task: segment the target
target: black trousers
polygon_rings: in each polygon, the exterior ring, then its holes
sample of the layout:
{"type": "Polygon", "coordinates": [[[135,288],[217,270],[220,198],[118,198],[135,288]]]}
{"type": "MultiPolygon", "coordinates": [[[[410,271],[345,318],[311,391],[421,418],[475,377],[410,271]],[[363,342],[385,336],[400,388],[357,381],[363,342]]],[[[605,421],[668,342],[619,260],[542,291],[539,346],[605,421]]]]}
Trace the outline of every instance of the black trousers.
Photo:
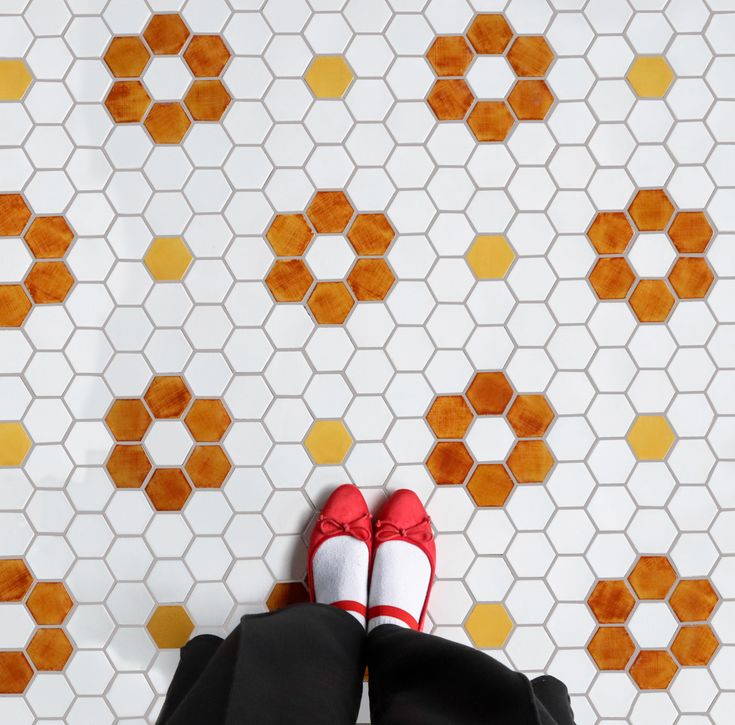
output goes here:
{"type": "Polygon", "coordinates": [[[574,725],[566,687],[552,676],[530,680],[480,652],[447,640],[392,625],[379,626],[369,636],[351,615],[334,607],[306,603],[268,614],[244,616],[239,627],[225,639],[206,634],[193,638],[181,651],[181,658],[156,725],[348,725],[354,723],[358,714],[365,664],[368,668],[371,718],[374,725],[574,725]]]}

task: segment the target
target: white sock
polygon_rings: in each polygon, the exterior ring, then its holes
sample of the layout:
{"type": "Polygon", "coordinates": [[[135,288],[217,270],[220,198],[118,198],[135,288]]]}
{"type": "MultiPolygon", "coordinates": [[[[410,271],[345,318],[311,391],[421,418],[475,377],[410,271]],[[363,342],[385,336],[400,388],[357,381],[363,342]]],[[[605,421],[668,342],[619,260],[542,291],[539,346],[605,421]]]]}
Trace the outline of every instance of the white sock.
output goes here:
{"type": "MultiPolygon", "coordinates": [[[[380,606],[391,606],[405,611],[418,622],[424,605],[430,581],[431,567],[429,559],[419,547],[404,541],[388,541],[380,544],[375,557],[369,593],[369,608],[380,606]]],[[[406,621],[391,616],[381,615],[368,619],[368,633],[381,624],[394,624],[408,628],[406,621]]]]}
{"type": "MultiPolygon", "coordinates": [[[[344,600],[354,601],[366,606],[367,602],[367,587],[369,563],[368,549],[365,543],[351,536],[344,535],[331,538],[322,543],[315,552],[312,564],[315,598],[318,603],[329,604],[344,600]]],[[[365,627],[365,616],[357,612],[346,610],[353,616],[365,627]]]]}

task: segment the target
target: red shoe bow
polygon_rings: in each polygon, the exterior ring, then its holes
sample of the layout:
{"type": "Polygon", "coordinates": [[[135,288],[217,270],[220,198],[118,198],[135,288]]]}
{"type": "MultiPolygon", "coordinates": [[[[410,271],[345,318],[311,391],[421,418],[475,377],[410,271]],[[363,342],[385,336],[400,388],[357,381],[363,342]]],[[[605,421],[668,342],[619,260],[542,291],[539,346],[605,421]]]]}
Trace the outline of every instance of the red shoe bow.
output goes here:
{"type": "Polygon", "coordinates": [[[386,541],[400,538],[413,540],[415,542],[428,542],[434,537],[430,525],[430,517],[426,516],[418,523],[412,526],[405,528],[400,528],[390,520],[378,520],[375,525],[376,532],[375,537],[376,541],[386,541]]]}
{"type": "Polygon", "coordinates": [[[372,518],[370,514],[366,513],[351,521],[345,522],[320,514],[318,521],[319,530],[328,537],[339,535],[349,535],[366,543],[370,538],[371,534],[369,523],[372,518]],[[364,521],[368,522],[367,527],[359,524],[364,521]]]}

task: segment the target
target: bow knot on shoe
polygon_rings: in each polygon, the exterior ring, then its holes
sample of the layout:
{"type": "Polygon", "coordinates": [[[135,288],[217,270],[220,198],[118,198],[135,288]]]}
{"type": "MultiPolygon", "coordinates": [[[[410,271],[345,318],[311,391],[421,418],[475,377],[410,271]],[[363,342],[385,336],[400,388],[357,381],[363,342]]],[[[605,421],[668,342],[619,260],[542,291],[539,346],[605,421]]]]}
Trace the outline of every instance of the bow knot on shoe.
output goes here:
{"type": "Polygon", "coordinates": [[[345,522],[321,514],[318,519],[318,525],[321,532],[329,537],[338,534],[349,535],[361,541],[365,542],[369,540],[371,534],[369,526],[363,525],[362,522],[366,520],[369,522],[372,517],[368,514],[364,514],[351,521],[345,522]]]}
{"type": "Polygon", "coordinates": [[[431,540],[433,535],[430,526],[430,518],[427,516],[416,524],[409,527],[400,527],[388,520],[378,520],[375,527],[376,531],[375,538],[379,541],[386,541],[399,538],[408,539],[418,542],[425,542],[431,540]]]}

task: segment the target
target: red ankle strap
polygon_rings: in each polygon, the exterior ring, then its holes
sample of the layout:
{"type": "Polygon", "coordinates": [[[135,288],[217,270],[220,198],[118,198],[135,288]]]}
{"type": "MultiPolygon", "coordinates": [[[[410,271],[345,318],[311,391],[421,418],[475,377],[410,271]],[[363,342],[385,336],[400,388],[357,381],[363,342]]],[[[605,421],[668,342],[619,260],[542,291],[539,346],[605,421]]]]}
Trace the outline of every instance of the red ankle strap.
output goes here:
{"type": "Polygon", "coordinates": [[[368,619],[372,619],[376,617],[383,616],[399,619],[412,629],[419,631],[419,625],[415,618],[411,616],[408,612],[400,608],[387,605],[380,605],[369,608],[367,614],[368,619]]]}
{"type": "Polygon", "coordinates": [[[339,600],[330,604],[330,606],[336,607],[346,611],[350,611],[366,616],[367,610],[365,605],[359,602],[352,600],[339,600]]]}

